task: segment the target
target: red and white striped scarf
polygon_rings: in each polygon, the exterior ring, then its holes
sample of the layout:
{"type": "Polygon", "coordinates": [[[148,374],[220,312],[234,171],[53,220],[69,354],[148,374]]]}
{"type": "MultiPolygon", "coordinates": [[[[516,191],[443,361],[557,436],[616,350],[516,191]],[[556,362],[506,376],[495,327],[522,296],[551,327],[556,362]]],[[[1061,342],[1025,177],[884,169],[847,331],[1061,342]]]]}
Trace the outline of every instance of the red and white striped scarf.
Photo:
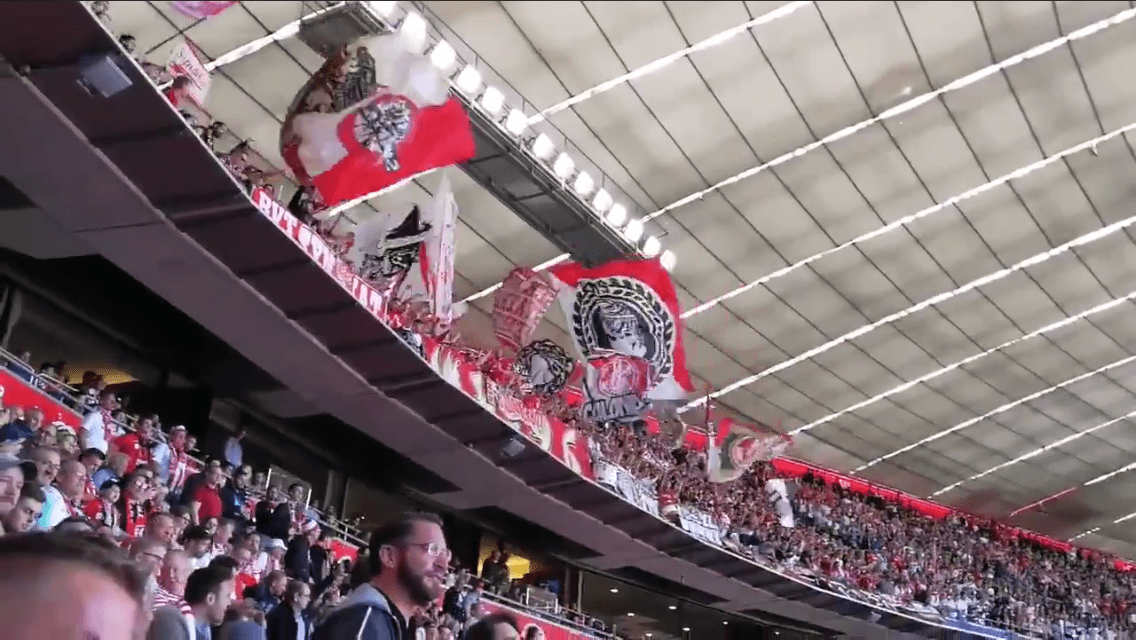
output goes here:
{"type": "Polygon", "coordinates": [[[162,606],[172,606],[177,608],[184,615],[191,615],[192,611],[184,599],[170,592],[159,585],[154,592],[153,605],[155,609],[162,606]]]}
{"type": "Polygon", "coordinates": [[[188,454],[184,451],[170,447],[169,476],[168,485],[170,490],[176,492],[180,492],[183,487],[188,474],[188,454]]]}
{"type": "Polygon", "coordinates": [[[107,443],[110,443],[115,437],[115,432],[113,415],[112,411],[104,408],[100,408],[101,417],[103,422],[104,438],[107,443]]]}

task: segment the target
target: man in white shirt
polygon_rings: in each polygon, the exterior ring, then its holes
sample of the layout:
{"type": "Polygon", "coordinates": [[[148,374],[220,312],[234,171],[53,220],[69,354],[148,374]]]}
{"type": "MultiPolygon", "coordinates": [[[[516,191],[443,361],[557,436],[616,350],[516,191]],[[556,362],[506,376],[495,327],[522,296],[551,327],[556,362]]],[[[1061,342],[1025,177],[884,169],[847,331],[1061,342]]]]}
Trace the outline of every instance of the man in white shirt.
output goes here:
{"type": "Polygon", "coordinates": [[[206,567],[214,557],[212,550],[212,537],[205,528],[199,525],[195,525],[188,528],[185,533],[184,549],[188,557],[188,563],[191,571],[206,567]]]}
{"type": "Polygon", "coordinates": [[[37,480],[40,484],[46,499],[44,503],[41,516],[33,529],[46,530],[51,528],[49,515],[57,508],[66,509],[63,496],[54,486],[54,482],[60,469],[61,457],[58,450],[45,447],[39,447],[30,451],[29,458],[35,465],[37,473],[37,480]]]}
{"type": "Polygon", "coordinates": [[[86,468],[78,460],[68,459],[60,465],[55,484],[51,487],[44,487],[44,492],[48,500],[45,504],[37,528],[44,530],[54,529],[57,525],[70,517],[80,515],[78,504],[82,497],[87,473],[86,468]]]}
{"type": "Polygon", "coordinates": [[[234,435],[226,440],[224,447],[224,458],[234,470],[242,466],[243,456],[243,449],[241,442],[246,434],[245,428],[238,428],[234,435]]]}
{"type": "Polygon", "coordinates": [[[99,407],[87,414],[82,423],[79,431],[80,449],[95,448],[106,454],[108,450],[108,432],[113,432],[114,424],[108,424],[107,416],[117,407],[117,399],[111,391],[104,391],[99,398],[99,407]]]}

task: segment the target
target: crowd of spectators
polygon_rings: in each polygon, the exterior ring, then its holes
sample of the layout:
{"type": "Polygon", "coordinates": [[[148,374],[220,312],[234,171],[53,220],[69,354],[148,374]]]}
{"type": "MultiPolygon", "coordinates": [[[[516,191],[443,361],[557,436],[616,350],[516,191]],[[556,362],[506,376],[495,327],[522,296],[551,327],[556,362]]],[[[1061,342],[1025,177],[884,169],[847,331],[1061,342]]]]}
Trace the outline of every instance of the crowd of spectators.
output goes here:
{"type": "MultiPolygon", "coordinates": [[[[1064,553],[1016,536],[996,523],[958,516],[933,519],[909,507],[807,477],[797,484],[791,502],[794,526],[788,527],[766,491],[766,480],[776,474],[772,466],[760,462],[735,483],[709,483],[703,455],[673,447],[666,439],[627,430],[590,430],[594,456],[620,466],[636,477],[653,481],[655,492],[714,515],[725,533],[722,543],[770,566],[811,579],[829,589],[877,596],[911,609],[1047,638],[1128,638],[1136,632],[1136,580],[1099,555],[1079,550],[1064,553]]],[[[192,477],[203,490],[188,490],[184,469],[168,461],[192,449],[183,430],[170,430],[168,453],[146,461],[136,459],[139,443],[159,427],[155,416],[144,418],[133,435],[98,434],[98,425],[122,423],[97,380],[83,380],[83,393],[74,398],[52,381],[63,363],[44,363],[37,371],[25,364],[19,373],[48,394],[90,414],[79,434],[54,433],[35,411],[0,410],[0,451],[13,452],[11,434],[23,435],[25,462],[0,462],[23,471],[28,481],[3,520],[7,528],[20,531],[39,510],[34,526],[45,528],[84,523],[112,539],[151,540],[172,520],[172,533],[157,537],[164,545],[131,545],[135,557],[155,556],[152,568],[162,599],[174,595],[181,608],[215,621],[226,611],[242,619],[262,617],[281,601],[307,611],[333,605],[341,598],[347,567],[325,561],[294,560],[320,548],[321,528],[275,488],[256,498],[256,513],[245,513],[230,500],[232,492],[250,494],[251,471],[222,457],[192,477]],[[182,562],[195,569],[230,564],[236,586],[232,601],[252,604],[202,607],[201,595],[221,572],[187,596],[182,562]],[[259,516],[286,504],[288,523],[266,531],[259,516]]],[[[187,104],[185,77],[170,78],[163,68],[139,61],[198,134],[246,188],[265,187],[279,173],[260,167],[247,140],[221,151],[221,141],[231,136],[226,126],[187,104]]],[[[478,617],[477,597],[486,586],[507,596],[507,582],[483,573],[480,580],[454,570],[447,575],[447,598],[418,612],[415,623],[431,640],[455,638],[478,617]]],[[[322,234],[341,254],[350,247],[351,237],[334,235],[316,195],[300,188],[289,203],[288,210],[322,234]]],[[[123,46],[133,53],[133,39],[122,35],[123,46]]]]}
{"type": "MultiPolygon", "coordinates": [[[[165,428],[156,414],[128,416],[101,376],[87,371],[75,388],[63,376],[65,362],[33,369],[27,351],[14,356],[1,352],[7,371],[84,417],[75,428],[62,419],[46,420],[42,406],[0,405],[0,538],[47,531],[82,536],[87,550],[123,571],[131,562],[144,584],[141,603],[150,639],[304,640],[312,636],[316,623],[370,578],[372,549],[360,541],[361,532],[349,523],[332,519],[308,504],[305,487],[298,483],[285,487],[269,483],[266,471],[255,471],[244,461],[243,431],[234,432],[212,457],[202,458],[193,436],[181,425],[165,428]],[[346,538],[357,556],[337,558],[338,538],[346,538]],[[122,558],[107,556],[106,547],[119,551],[122,558]]],[[[482,596],[524,607],[524,586],[510,578],[507,552],[492,551],[476,576],[453,563],[445,550],[446,570],[438,575],[443,593],[405,617],[414,640],[507,639],[510,619],[483,611],[482,596]]],[[[558,607],[552,611],[532,611],[532,615],[602,633],[598,621],[558,607]]],[[[536,626],[524,632],[525,640],[541,640],[543,632],[536,626]]],[[[70,554],[78,541],[54,541],[70,554]]]]}
{"type": "Polygon", "coordinates": [[[57,376],[63,368],[45,366],[33,371],[24,354],[6,361],[6,369],[84,416],[76,428],[61,420],[48,423],[40,406],[5,406],[0,412],[0,532],[8,536],[35,531],[60,531],[91,534],[125,550],[147,578],[146,611],[154,616],[150,638],[179,638],[178,629],[196,630],[196,638],[209,638],[206,627],[247,620],[265,627],[269,639],[298,637],[274,632],[273,611],[300,613],[309,618],[337,603],[347,585],[350,561],[336,559],[329,529],[304,499],[307,490],[298,483],[284,488],[267,484],[267,474],[242,463],[241,432],[232,435],[217,456],[200,463],[193,456],[195,440],[182,425],[164,428],[158,416],[145,414],[132,421],[122,412],[117,398],[98,375],[89,372],[75,390],[57,376]]]}
{"type": "MultiPolygon", "coordinates": [[[[103,640],[137,640],[142,637],[165,640],[376,640],[448,640],[458,628],[466,640],[516,640],[522,636],[517,618],[504,611],[477,617],[477,603],[463,625],[451,625],[438,602],[452,573],[447,565],[449,554],[438,517],[431,514],[408,514],[376,529],[369,547],[352,574],[336,569],[324,580],[314,584],[272,569],[253,585],[244,586],[240,578],[246,575],[241,563],[252,543],[235,537],[202,566],[195,568],[192,555],[216,543],[185,534],[183,547],[174,533],[162,538],[163,530],[150,530],[123,543],[75,523],[48,531],[9,531],[0,536],[0,615],[4,621],[5,638],[83,638],[103,640]]],[[[543,631],[532,626],[523,631],[524,640],[543,640],[543,631]]]]}
{"type": "Polygon", "coordinates": [[[1014,530],[990,521],[956,515],[935,519],[903,504],[845,489],[808,475],[798,481],[792,496],[793,527],[783,526],[780,513],[766,491],[766,481],[778,474],[772,465],[760,461],[740,479],[730,483],[711,483],[707,478],[704,454],[678,449],[664,437],[635,434],[628,430],[592,430],[588,430],[594,458],[616,464],[637,478],[654,482],[656,492],[716,516],[724,535],[722,544],[749,555],[762,564],[814,580],[817,585],[850,595],[868,594],[915,612],[933,612],[944,618],[1011,630],[1030,636],[1061,638],[1132,638],[1136,632],[1136,573],[1119,571],[1107,557],[1081,549],[1063,552],[1015,535],[1014,530]]]}

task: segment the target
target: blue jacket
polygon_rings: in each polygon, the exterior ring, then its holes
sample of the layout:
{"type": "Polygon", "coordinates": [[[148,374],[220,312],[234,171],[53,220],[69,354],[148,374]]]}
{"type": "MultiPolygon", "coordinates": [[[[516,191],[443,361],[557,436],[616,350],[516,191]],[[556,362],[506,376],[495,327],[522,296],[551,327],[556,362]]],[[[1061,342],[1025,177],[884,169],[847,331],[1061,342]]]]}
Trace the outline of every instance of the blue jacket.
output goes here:
{"type": "Polygon", "coordinates": [[[343,601],[327,612],[316,624],[310,640],[407,640],[406,624],[401,614],[394,609],[385,595],[370,584],[364,584],[355,589],[343,601]]]}

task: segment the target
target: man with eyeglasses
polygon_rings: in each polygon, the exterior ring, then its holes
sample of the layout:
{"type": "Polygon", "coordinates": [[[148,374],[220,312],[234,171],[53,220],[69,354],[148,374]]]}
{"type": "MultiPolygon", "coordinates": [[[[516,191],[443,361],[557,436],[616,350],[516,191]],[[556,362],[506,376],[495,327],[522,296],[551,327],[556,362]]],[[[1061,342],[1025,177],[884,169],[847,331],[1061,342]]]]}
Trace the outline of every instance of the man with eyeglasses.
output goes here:
{"type": "Polygon", "coordinates": [[[316,626],[311,640],[409,640],[407,622],[417,610],[436,601],[443,595],[450,556],[439,516],[427,513],[412,513],[379,527],[371,537],[368,556],[370,580],[357,588],[338,605],[329,611],[316,626]]]}

